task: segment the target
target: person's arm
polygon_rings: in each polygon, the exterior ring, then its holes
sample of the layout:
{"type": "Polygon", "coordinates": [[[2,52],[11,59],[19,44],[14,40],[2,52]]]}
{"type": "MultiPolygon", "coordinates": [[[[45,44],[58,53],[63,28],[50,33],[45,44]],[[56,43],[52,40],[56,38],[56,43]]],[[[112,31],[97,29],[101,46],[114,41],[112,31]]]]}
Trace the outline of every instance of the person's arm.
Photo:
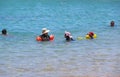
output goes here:
{"type": "Polygon", "coordinates": [[[38,36],[41,37],[42,41],[44,41],[44,35],[43,34],[38,36]]]}
{"type": "Polygon", "coordinates": [[[50,36],[48,34],[47,38],[48,36],[47,40],[49,41],[50,40],[50,36]]]}

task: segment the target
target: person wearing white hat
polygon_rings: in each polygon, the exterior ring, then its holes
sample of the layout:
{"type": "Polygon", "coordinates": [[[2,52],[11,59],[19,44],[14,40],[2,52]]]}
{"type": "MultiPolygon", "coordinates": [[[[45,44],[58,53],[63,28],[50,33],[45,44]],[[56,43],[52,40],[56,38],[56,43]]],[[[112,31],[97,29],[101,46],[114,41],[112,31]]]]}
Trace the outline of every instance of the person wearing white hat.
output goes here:
{"type": "Polygon", "coordinates": [[[73,41],[73,39],[70,32],[66,31],[65,32],[64,36],[66,39],[66,41],[73,41]]]}
{"type": "Polygon", "coordinates": [[[49,41],[50,40],[50,36],[47,34],[51,31],[46,28],[43,28],[42,31],[42,35],[39,36],[42,38],[42,41],[49,41]]]}

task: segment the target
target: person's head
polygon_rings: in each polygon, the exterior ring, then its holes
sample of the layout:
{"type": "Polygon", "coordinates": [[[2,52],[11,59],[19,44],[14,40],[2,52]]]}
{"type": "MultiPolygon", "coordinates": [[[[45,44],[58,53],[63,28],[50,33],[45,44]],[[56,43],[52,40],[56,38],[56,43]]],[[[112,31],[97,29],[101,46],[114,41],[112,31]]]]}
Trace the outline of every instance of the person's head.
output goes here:
{"type": "Polygon", "coordinates": [[[93,32],[89,32],[88,34],[89,36],[93,36],[95,34],[93,32]]]}
{"type": "Polygon", "coordinates": [[[66,31],[65,32],[65,37],[67,41],[70,41],[71,39],[71,33],[66,31]]]}
{"type": "Polygon", "coordinates": [[[113,21],[112,22],[111,20],[110,25],[112,28],[115,24],[115,22],[113,21]]]}
{"type": "Polygon", "coordinates": [[[90,38],[93,39],[94,33],[95,32],[90,32],[86,34],[89,35],[90,38]]]}
{"type": "Polygon", "coordinates": [[[7,35],[7,30],[5,29],[3,29],[2,32],[3,35],[7,35]]]}
{"type": "Polygon", "coordinates": [[[43,34],[47,35],[49,31],[50,32],[51,31],[46,28],[43,28],[42,30],[42,34],[43,34]]]}

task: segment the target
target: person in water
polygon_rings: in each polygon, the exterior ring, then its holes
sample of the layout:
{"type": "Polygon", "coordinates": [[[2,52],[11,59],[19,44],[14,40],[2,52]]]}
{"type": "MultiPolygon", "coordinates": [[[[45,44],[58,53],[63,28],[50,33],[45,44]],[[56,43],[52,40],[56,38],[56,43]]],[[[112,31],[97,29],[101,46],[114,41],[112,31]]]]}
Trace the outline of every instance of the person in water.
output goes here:
{"type": "Polygon", "coordinates": [[[111,21],[110,24],[111,27],[114,27],[115,23],[114,21],[111,21]]]}
{"type": "Polygon", "coordinates": [[[47,33],[51,31],[46,28],[43,28],[42,31],[42,35],[39,36],[42,38],[42,41],[49,41],[50,40],[50,36],[48,35],[49,34],[47,33]]]}
{"type": "Polygon", "coordinates": [[[86,34],[90,36],[90,39],[94,39],[93,35],[94,37],[94,33],[93,32],[90,32],[86,34]]]}
{"type": "Polygon", "coordinates": [[[7,35],[7,31],[8,30],[4,29],[0,32],[2,32],[2,35],[7,35]]]}
{"type": "Polygon", "coordinates": [[[66,38],[66,41],[73,41],[73,39],[70,32],[65,31],[64,37],[66,38]]]}

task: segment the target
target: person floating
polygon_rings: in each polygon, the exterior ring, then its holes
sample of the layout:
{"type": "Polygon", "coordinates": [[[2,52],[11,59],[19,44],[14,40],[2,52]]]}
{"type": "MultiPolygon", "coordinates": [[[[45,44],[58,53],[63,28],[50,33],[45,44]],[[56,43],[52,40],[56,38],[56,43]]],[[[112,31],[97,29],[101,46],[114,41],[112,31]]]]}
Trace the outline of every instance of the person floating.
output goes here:
{"type": "Polygon", "coordinates": [[[4,29],[0,32],[2,32],[2,35],[7,35],[7,31],[8,30],[4,29]]]}
{"type": "Polygon", "coordinates": [[[42,41],[49,41],[50,40],[50,36],[48,35],[49,34],[47,33],[51,31],[46,28],[43,28],[42,31],[42,35],[39,36],[42,38],[42,41]]]}
{"type": "Polygon", "coordinates": [[[51,31],[46,28],[43,28],[42,30],[42,34],[36,37],[36,40],[39,41],[49,41],[54,40],[54,35],[49,35],[47,34],[51,31]]]}
{"type": "Polygon", "coordinates": [[[87,32],[86,39],[93,39],[97,37],[97,35],[93,32],[89,32],[88,34],[87,32]]]}
{"type": "Polygon", "coordinates": [[[114,21],[111,21],[110,24],[111,27],[114,27],[115,23],[114,21]]]}
{"type": "Polygon", "coordinates": [[[66,39],[66,41],[73,41],[73,39],[70,32],[66,31],[65,32],[64,36],[66,39]]]}

